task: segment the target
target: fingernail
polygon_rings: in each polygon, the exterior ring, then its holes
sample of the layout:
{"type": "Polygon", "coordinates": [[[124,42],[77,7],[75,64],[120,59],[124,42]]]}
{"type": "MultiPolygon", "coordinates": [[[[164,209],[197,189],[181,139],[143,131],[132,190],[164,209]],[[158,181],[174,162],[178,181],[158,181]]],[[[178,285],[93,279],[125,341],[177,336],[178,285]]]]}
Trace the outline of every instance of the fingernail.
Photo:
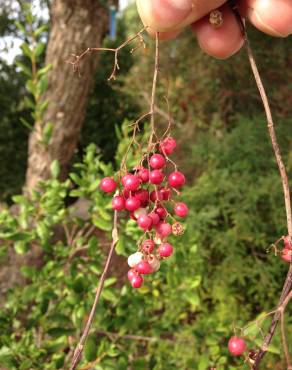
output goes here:
{"type": "Polygon", "coordinates": [[[192,9],[192,5],[193,1],[191,0],[167,0],[172,7],[177,9],[184,10],[188,10],[192,9]]]}

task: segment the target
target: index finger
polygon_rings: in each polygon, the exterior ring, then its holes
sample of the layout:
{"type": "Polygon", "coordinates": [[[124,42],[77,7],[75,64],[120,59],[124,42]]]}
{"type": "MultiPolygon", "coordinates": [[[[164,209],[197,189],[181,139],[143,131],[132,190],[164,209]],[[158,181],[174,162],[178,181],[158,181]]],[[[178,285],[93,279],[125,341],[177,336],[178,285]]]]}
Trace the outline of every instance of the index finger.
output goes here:
{"type": "Polygon", "coordinates": [[[180,29],[195,22],[213,10],[217,8],[226,2],[226,0],[136,0],[139,14],[145,26],[149,26],[152,31],[160,31],[158,32],[172,31],[180,29]]]}

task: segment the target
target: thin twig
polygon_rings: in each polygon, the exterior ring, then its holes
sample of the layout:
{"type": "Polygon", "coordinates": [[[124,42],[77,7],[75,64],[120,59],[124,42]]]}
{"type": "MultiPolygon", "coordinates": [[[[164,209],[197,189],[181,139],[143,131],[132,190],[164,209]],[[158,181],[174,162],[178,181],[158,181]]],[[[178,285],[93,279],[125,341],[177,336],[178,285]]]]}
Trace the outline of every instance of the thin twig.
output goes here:
{"type": "Polygon", "coordinates": [[[73,54],[72,53],[73,61],[67,61],[67,63],[71,64],[73,67],[73,71],[78,73],[80,77],[80,61],[88,54],[92,52],[108,51],[114,53],[114,63],[112,72],[108,80],[115,80],[117,71],[120,69],[118,61],[118,56],[121,49],[122,49],[133,41],[138,38],[141,44],[145,44],[143,39],[142,34],[147,28],[147,26],[144,26],[138,33],[133,36],[129,38],[117,48],[102,48],[104,47],[98,48],[88,48],[79,55],[73,54]]]}
{"type": "Polygon", "coordinates": [[[81,359],[82,354],[86,340],[93,322],[95,314],[100,298],[101,294],[111,261],[115,247],[118,241],[117,215],[117,211],[115,211],[114,216],[112,235],[112,241],[108,256],[105,264],[104,269],[98,284],[95,297],[94,302],[92,306],[91,311],[84,330],[80,340],[74,352],[72,363],[70,370],[74,370],[77,366],[81,359]]]}
{"type": "MultiPolygon", "coordinates": [[[[246,48],[251,68],[259,91],[264,108],[267,120],[268,129],[281,178],[284,196],[287,222],[288,235],[292,237],[292,221],[291,202],[288,178],[285,166],[283,162],[281,153],[274,127],[273,119],[267,95],[262,81],[259,72],[247,35],[245,26],[236,8],[232,8],[240,24],[245,41],[246,48]]],[[[280,316],[279,310],[277,311],[274,316],[268,332],[265,337],[262,345],[258,352],[253,368],[255,370],[259,369],[259,366],[263,358],[267,351],[276,329],[280,316]]],[[[290,267],[283,287],[278,306],[279,308],[285,300],[291,290],[292,284],[292,263],[290,263],[290,267]]]]}
{"type": "Polygon", "coordinates": [[[159,32],[156,32],[155,41],[155,62],[153,79],[150,106],[151,119],[150,123],[151,127],[151,133],[149,138],[148,147],[148,151],[149,153],[152,149],[153,141],[153,136],[155,136],[155,99],[156,95],[157,81],[159,69],[159,32]]]}
{"type": "Polygon", "coordinates": [[[159,338],[153,337],[149,337],[137,335],[133,335],[127,334],[122,335],[117,333],[114,333],[106,331],[98,331],[98,334],[104,335],[110,337],[108,338],[121,339],[132,340],[136,341],[155,342],[160,340],[159,338]]]}

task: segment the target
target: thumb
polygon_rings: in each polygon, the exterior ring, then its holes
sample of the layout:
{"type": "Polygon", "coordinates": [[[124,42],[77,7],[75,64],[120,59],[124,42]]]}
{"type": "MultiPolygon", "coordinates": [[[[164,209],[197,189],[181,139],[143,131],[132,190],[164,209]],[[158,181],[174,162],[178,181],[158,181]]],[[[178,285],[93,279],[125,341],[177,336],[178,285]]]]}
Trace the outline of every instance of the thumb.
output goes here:
{"type": "Polygon", "coordinates": [[[152,30],[161,32],[166,31],[170,31],[180,29],[198,20],[213,10],[217,8],[227,1],[225,0],[136,0],[138,11],[144,25],[149,26],[152,30]]]}

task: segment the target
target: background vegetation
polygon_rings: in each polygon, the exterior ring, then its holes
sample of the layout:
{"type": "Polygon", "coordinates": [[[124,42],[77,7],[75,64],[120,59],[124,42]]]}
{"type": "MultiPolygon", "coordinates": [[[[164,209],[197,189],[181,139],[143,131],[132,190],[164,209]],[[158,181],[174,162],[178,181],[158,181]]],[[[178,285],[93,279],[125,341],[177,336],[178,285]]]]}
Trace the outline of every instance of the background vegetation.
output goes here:
{"type": "MultiPolygon", "coordinates": [[[[260,315],[272,309],[277,302],[287,267],[278,257],[266,252],[268,246],[285,233],[285,216],[281,185],[268,136],[261,106],[244,51],[227,61],[216,61],[202,54],[191,35],[187,31],[178,40],[163,44],[161,62],[158,125],[163,128],[167,123],[167,97],[174,122],[174,134],[180,144],[175,159],[188,178],[184,199],[191,209],[184,236],[173,240],[177,252],[139,291],[132,291],[126,279],[126,256],[134,250],[138,232],[132,221],[120,220],[120,239],[94,324],[86,347],[81,369],[153,369],[157,370],[186,369],[228,369],[249,368],[241,359],[230,358],[227,349],[227,342],[235,327],[242,327],[260,315]],[[143,336],[143,341],[130,335],[143,336]]],[[[38,104],[28,107],[26,98],[33,94],[25,88],[32,75],[23,74],[25,66],[8,65],[2,58],[0,73],[0,151],[2,160],[0,164],[1,190],[0,237],[1,291],[5,298],[0,305],[0,367],[7,369],[66,369],[93,301],[94,290],[101,273],[110,238],[111,220],[110,198],[105,197],[97,190],[100,179],[116,170],[131,135],[129,123],[147,109],[153,66],[152,42],[146,37],[148,48],[131,54],[126,48],[121,55],[119,81],[110,84],[105,80],[110,73],[112,55],[101,54],[78,148],[66,180],[58,180],[59,167],[56,161],[51,164],[52,179],[42,182],[41,191],[34,191],[31,197],[20,195],[26,169],[28,128],[20,123],[20,117],[26,120],[38,109],[38,104]],[[9,265],[15,265],[12,274],[9,265]]],[[[292,168],[291,131],[291,40],[274,40],[250,29],[252,44],[272,102],[281,147],[290,173],[292,168]]],[[[129,8],[120,19],[118,40],[105,40],[104,45],[118,45],[130,34],[136,33],[141,28],[134,8],[129,8]]],[[[276,335],[262,369],[285,369],[279,335],[276,335]]],[[[255,348],[261,342],[261,332],[254,324],[245,334],[250,348],[255,348]]],[[[8,32],[16,31],[3,15],[0,28],[8,32]]],[[[292,338],[291,319],[288,308],[286,323],[290,344],[292,338]]],[[[28,54],[17,57],[29,69],[31,65],[28,54]]],[[[43,66],[43,53],[39,54],[39,69],[43,66]]],[[[141,135],[148,135],[146,126],[141,135]]]]}

